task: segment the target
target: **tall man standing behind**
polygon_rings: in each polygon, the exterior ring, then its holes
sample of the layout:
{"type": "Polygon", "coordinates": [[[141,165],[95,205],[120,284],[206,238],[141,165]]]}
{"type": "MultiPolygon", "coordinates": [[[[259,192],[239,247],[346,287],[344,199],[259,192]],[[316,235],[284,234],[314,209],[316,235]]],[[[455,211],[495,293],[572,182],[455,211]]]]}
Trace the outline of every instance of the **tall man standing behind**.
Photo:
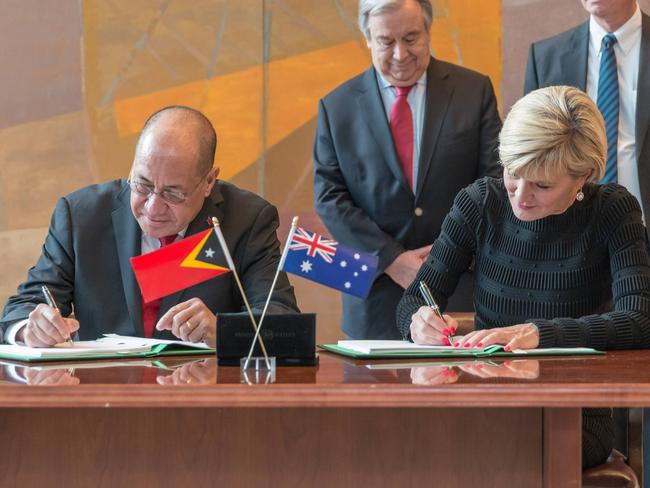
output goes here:
{"type": "Polygon", "coordinates": [[[635,0],[581,0],[584,8],[591,15],[588,21],[570,30],[531,45],[526,72],[524,92],[552,85],[571,85],[586,91],[597,104],[605,120],[608,144],[608,157],[604,182],[617,182],[627,188],[640,202],[646,222],[650,215],[650,134],[648,130],[650,122],[650,18],[641,12],[635,0]]]}
{"type": "MultiPolygon", "coordinates": [[[[582,24],[558,35],[532,44],[529,51],[524,87],[525,94],[535,89],[555,85],[569,85],[582,89],[595,101],[605,120],[608,149],[604,183],[616,182],[624,186],[639,200],[646,224],[650,214],[650,145],[648,129],[650,121],[650,18],[640,11],[636,0],[581,0],[583,7],[590,15],[590,19],[582,24]]],[[[626,410],[615,410],[616,447],[626,452],[626,410]]]]}
{"type": "MultiPolygon", "coordinates": [[[[334,238],[347,245],[379,255],[379,273],[366,300],[343,295],[342,329],[349,337],[357,339],[401,338],[395,324],[395,309],[403,291],[412,281],[440,230],[442,221],[459,190],[481,176],[499,174],[495,149],[501,122],[497,112],[495,95],[489,77],[430,57],[430,29],[432,22],[432,8],[430,0],[361,0],[359,6],[359,24],[371,51],[373,67],[346,82],[322,99],[319,104],[317,132],[314,145],[315,208],[334,238]]],[[[471,309],[471,294],[469,290],[459,308],[471,309]]],[[[464,288],[471,290],[469,281],[464,288]]]]}

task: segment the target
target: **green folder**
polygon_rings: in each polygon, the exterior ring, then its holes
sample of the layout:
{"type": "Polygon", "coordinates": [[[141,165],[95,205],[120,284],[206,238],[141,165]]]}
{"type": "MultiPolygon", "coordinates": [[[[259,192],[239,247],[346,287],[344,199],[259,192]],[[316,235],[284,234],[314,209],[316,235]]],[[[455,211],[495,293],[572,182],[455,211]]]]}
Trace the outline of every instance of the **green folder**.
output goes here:
{"type": "Polygon", "coordinates": [[[204,344],[194,344],[181,341],[161,340],[113,335],[108,335],[95,341],[76,341],[72,347],[64,344],[49,348],[34,348],[17,345],[0,345],[0,359],[6,359],[18,361],[29,362],[78,361],[109,359],[149,358],[153,357],[185,355],[199,355],[214,354],[216,349],[208,347],[204,344]]]}
{"type": "Polygon", "coordinates": [[[482,349],[466,350],[455,348],[428,350],[388,350],[384,351],[378,350],[373,350],[369,352],[359,352],[359,351],[342,347],[337,344],[324,344],[317,346],[321,349],[341,355],[358,359],[381,359],[404,358],[441,358],[464,357],[516,357],[539,356],[594,355],[601,355],[606,353],[590,348],[554,348],[504,351],[502,345],[493,345],[482,349]]]}

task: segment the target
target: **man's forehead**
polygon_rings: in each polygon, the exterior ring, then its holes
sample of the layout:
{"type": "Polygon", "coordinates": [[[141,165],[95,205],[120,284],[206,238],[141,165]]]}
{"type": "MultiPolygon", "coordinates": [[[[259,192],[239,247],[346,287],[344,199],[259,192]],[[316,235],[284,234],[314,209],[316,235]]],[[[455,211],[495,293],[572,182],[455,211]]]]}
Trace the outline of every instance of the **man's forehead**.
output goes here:
{"type": "Polygon", "coordinates": [[[162,178],[167,186],[177,186],[182,185],[195,179],[198,172],[198,165],[196,153],[193,151],[187,151],[182,148],[166,148],[159,146],[149,151],[146,147],[135,156],[131,172],[133,176],[139,176],[151,180],[162,178]]]}
{"type": "Polygon", "coordinates": [[[409,32],[415,33],[424,30],[424,17],[421,11],[418,13],[411,10],[406,18],[402,15],[397,15],[400,11],[396,9],[382,12],[371,15],[368,20],[368,25],[369,29],[373,35],[377,36],[404,35],[409,32]]]}
{"type": "Polygon", "coordinates": [[[176,158],[180,160],[190,159],[191,161],[195,160],[198,153],[199,145],[198,137],[190,131],[185,130],[177,127],[171,127],[166,129],[156,130],[155,128],[142,135],[141,139],[136,148],[136,159],[176,158]]]}

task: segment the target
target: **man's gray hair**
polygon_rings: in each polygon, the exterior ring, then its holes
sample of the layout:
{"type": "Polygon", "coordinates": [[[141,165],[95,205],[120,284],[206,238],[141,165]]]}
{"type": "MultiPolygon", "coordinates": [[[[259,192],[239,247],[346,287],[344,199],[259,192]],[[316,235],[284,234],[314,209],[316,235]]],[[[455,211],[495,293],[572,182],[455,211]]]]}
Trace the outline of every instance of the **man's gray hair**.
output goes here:
{"type": "MultiPolygon", "coordinates": [[[[370,17],[381,13],[396,10],[404,3],[404,0],[359,0],[359,14],[358,19],[359,27],[366,39],[370,39],[370,34],[368,26],[370,17]]],[[[416,0],[422,10],[425,28],[428,32],[431,27],[433,19],[433,8],[430,0],[416,0]]]]}

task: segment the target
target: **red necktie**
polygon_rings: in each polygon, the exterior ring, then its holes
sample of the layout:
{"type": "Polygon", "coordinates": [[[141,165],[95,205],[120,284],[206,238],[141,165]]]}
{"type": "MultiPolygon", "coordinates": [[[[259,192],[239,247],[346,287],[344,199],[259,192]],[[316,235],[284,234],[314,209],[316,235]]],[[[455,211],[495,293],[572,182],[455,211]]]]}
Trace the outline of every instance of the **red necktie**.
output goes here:
{"type": "MultiPolygon", "coordinates": [[[[153,332],[161,305],[163,299],[157,299],[146,304],[142,298],[142,313],[144,332],[144,337],[150,338],[153,336],[153,332]]],[[[166,236],[159,239],[162,248],[163,247],[173,243],[177,236],[176,234],[171,236],[166,236]]]]}
{"type": "Polygon", "coordinates": [[[395,87],[397,95],[396,99],[392,107],[390,117],[390,128],[397,153],[400,160],[403,171],[411,188],[413,188],[413,155],[414,133],[412,114],[411,109],[407,101],[407,97],[413,85],[406,87],[395,87]]]}

